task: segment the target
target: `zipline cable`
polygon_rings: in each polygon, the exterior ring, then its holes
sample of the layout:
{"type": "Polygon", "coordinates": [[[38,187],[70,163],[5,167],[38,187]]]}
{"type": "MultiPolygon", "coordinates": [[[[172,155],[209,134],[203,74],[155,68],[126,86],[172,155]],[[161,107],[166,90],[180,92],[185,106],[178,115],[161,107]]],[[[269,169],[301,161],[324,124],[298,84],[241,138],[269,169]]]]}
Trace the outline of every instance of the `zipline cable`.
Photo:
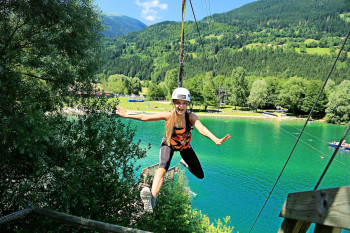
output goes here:
{"type": "Polygon", "coordinates": [[[331,68],[323,85],[312,108],[304,125],[293,148],[292,148],[291,152],[286,161],[277,179],[264,203],[249,232],[250,233],[254,227],[256,223],[267,203],[278,182],[288,163],[300,139],[305,129],[307,124],[311,118],[312,113],[325,87],[330,76],[333,71],[342,51],[343,51],[345,45],[350,35],[350,31],[345,39],[343,44],[331,68]]]}
{"type": "MultiPolygon", "coordinates": [[[[309,144],[302,140],[300,141],[302,142],[311,148],[317,151],[323,155],[328,157],[332,157],[328,155],[317,149],[309,144]]],[[[336,161],[341,164],[350,168],[350,165],[347,164],[336,159],[333,159],[336,161]]],[[[296,136],[286,130],[281,127],[282,130],[289,134],[293,137],[297,138],[296,136]]]]}
{"type": "Polygon", "coordinates": [[[314,191],[315,189],[316,191],[319,186],[319,185],[324,177],[329,168],[341,146],[350,129],[350,123],[349,123],[347,128],[346,131],[345,131],[343,136],[339,142],[338,147],[337,145],[336,149],[333,154],[329,162],[324,170],[324,171],[321,176],[314,189],[314,191]]]}
{"type": "Polygon", "coordinates": [[[196,27],[197,27],[197,31],[199,35],[200,40],[202,47],[205,59],[207,62],[207,57],[205,51],[204,45],[202,40],[202,36],[201,36],[198,24],[196,18],[195,14],[191,0],[190,1],[190,3],[192,11],[195,21],[196,27]]]}
{"type": "Polygon", "coordinates": [[[183,70],[184,52],[184,22],[185,12],[186,4],[186,0],[182,0],[182,25],[181,36],[180,53],[179,60],[180,64],[180,68],[178,78],[178,87],[182,87],[182,82],[183,70]]]}
{"type": "MultiPolygon", "coordinates": [[[[325,143],[329,143],[328,142],[320,138],[319,138],[312,134],[307,132],[308,131],[305,131],[303,132],[321,141],[325,143]]],[[[298,130],[300,129],[294,126],[290,125],[290,127],[294,128],[294,129],[298,130]]]]}

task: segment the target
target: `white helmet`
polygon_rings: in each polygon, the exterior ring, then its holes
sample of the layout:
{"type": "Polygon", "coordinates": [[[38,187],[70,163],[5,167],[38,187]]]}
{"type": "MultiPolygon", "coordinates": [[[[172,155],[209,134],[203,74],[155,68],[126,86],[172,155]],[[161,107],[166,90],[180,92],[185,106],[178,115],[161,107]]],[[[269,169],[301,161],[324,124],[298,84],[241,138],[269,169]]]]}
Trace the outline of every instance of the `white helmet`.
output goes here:
{"type": "Polygon", "coordinates": [[[177,88],[173,91],[172,96],[172,100],[176,100],[177,99],[181,100],[185,100],[189,102],[190,102],[190,97],[191,97],[190,93],[186,88],[180,87],[178,88],[177,88]]]}

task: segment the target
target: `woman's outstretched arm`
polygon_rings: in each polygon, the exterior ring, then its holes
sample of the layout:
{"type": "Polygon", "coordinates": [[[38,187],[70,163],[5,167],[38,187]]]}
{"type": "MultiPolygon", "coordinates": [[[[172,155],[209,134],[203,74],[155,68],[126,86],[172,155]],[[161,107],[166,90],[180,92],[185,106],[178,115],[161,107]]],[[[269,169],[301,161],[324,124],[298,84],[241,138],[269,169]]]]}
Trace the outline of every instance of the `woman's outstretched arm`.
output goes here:
{"type": "Polygon", "coordinates": [[[169,112],[161,113],[157,113],[148,115],[144,114],[134,115],[127,114],[124,108],[118,105],[116,108],[117,108],[117,115],[121,116],[120,117],[133,119],[143,121],[153,121],[168,120],[170,116],[170,114],[169,112]]]}
{"type": "Polygon", "coordinates": [[[220,145],[225,141],[230,138],[230,135],[228,133],[225,137],[221,138],[218,138],[209,130],[201,123],[196,115],[192,113],[190,116],[190,118],[191,122],[195,125],[196,129],[204,136],[205,136],[212,140],[215,144],[220,145]]]}

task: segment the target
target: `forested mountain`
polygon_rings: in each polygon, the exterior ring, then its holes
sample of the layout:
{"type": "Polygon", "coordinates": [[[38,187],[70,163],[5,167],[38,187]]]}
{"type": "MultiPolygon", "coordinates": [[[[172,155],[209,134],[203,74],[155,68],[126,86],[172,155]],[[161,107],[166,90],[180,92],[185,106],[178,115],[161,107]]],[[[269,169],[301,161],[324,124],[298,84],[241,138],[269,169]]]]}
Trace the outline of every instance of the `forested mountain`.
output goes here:
{"type": "MultiPolygon", "coordinates": [[[[219,75],[229,76],[233,68],[242,67],[246,70],[246,75],[263,76],[272,76],[283,78],[298,76],[310,79],[323,79],[326,74],[343,42],[350,25],[349,20],[350,0],[260,0],[226,13],[214,15],[199,21],[199,27],[202,37],[203,47],[194,22],[185,22],[185,56],[184,80],[188,79],[197,74],[212,72],[214,76],[219,75]]],[[[121,74],[131,77],[137,77],[143,80],[152,80],[155,84],[164,81],[165,74],[169,69],[178,68],[179,45],[181,30],[181,22],[162,22],[137,32],[111,39],[107,42],[106,61],[101,71],[106,77],[115,74],[121,74]]],[[[335,70],[333,79],[338,83],[350,77],[350,63],[348,57],[350,50],[350,46],[348,43],[335,70]]]]}
{"type": "Polygon", "coordinates": [[[215,21],[231,25],[235,25],[243,23],[250,26],[255,30],[261,27],[278,28],[283,28],[301,25],[307,25],[310,27],[315,27],[316,30],[330,32],[341,35],[347,32],[347,28],[343,20],[338,16],[343,13],[350,11],[350,1],[348,0],[297,0],[259,0],[261,1],[254,2],[223,14],[216,14],[209,18],[215,21]]]}
{"type": "Polygon", "coordinates": [[[110,38],[111,37],[121,36],[130,32],[133,32],[141,30],[147,27],[147,25],[146,25],[140,21],[126,16],[113,14],[109,14],[101,16],[103,23],[108,26],[107,30],[104,33],[105,36],[110,38]]]}

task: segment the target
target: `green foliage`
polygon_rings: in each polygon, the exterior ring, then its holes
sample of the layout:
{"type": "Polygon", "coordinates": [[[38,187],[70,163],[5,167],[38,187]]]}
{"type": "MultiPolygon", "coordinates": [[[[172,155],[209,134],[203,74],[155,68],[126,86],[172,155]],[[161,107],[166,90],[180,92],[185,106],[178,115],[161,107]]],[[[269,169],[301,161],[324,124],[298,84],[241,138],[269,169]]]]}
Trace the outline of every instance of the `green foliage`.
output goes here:
{"type": "MultiPolygon", "coordinates": [[[[102,29],[99,20],[98,12],[86,0],[65,2],[49,1],[15,1],[1,1],[2,8],[0,26],[0,108],[1,164],[6,164],[24,160],[29,156],[34,164],[38,155],[44,153],[45,147],[51,127],[47,122],[47,116],[43,113],[55,110],[61,106],[63,97],[71,90],[90,87],[94,80],[93,75],[99,65],[99,53],[101,42],[100,33],[102,29]]],[[[18,168],[27,169],[28,164],[18,165],[18,168]]],[[[17,169],[13,168],[13,172],[1,177],[11,176],[17,169]]]]}
{"type": "Polygon", "coordinates": [[[203,99],[203,104],[205,108],[205,112],[206,111],[208,106],[217,106],[218,102],[217,97],[215,93],[215,87],[213,81],[212,73],[207,73],[204,79],[203,89],[202,93],[203,99]]]}
{"type": "Polygon", "coordinates": [[[270,76],[265,78],[265,81],[267,85],[268,95],[267,94],[266,107],[269,108],[274,108],[279,105],[278,101],[278,97],[281,89],[282,88],[282,84],[285,80],[280,79],[276,77],[272,77],[270,76]]]}
{"type": "MultiPolygon", "coordinates": [[[[323,85],[322,81],[316,80],[310,80],[308,82],[305,94],[305,97],[303,101],[303,105],[301,106],[301,110],[307,113],[309,113],[316,100],[323,85]]],[[[328,99],[327,96],[324,91],[321,95],[313,111],[313,115],[318,116],[324,116],[325,114],[326,104],[328,103],[328,99]]]]}
{"type": "Polygon", "coordinates": [[[157,200],[156,207],[154,213],[141,216],[140,220],[136,225],[137,228],[154,232],[201,232],[224,233],[233,232],[233,227],[228,226],[229,222],[229,217],[225,217],[224,222],[220,220],[216,221],[216,226],[210,222],[208,217],[200,212],[192,209],[191,204],[191,195],[189,191],[188,182],[182,170],[175,178],[175,180],[170,182],[163,186],[160,194],[157,200]]]}
{"type": "Polygon", "coordinates": [[[203,94],[202,96],[203,88],[203,83],[204,75],[197,75],[192,78],[185,81],[184,83],[184,87],[188,89],[190,91],[191,95],[191,102],[189,102],[193,105],[200,105],[203,103],[204,99],[203,94]]]}
{"type": "Polygon", "coordinates": [[[306,89],[306,80],[300,77],[292,77],[284,83],[279,95],[279,100],[281,104],[281,106],[283,106],[293,111],[293,114],[296,114],[297,111],[301,109],[305,95],[306,89]]]}
{"type": "Polygon", "coordinates": [[[102,88],[107,91],[120,94],[139,94],[139,93],[142,89],[141,83],[139,79],[135,77],[133,78],[122,75],[115,74],[108,77],[108,79],[103,79],[101,83],[102,88]]]}
{"type": "MultiPolygon", "coordinates": [[[[98,220],[128,225],[133,218],[132,213],[138,212],[141,207],[135,198],[137,194],[135,188],[135,160],[145,156],[145,151],[141,149],[137,143],[133,142],[134,130],[116,120],[115,116],[101,110],[111,110],[118,103],[118,99],[81,99],[78,107],[87,110],[87,115],[66,118],[59,110],[63,105],[78,102],[74,97],[76,90],[90,90],[95,79],[94,74],[100,65],[101,35],[102,28],[99,18],[99,14],[89,0],[55,1],[30,1],[14,0],[12,1],[1,1],[0,22],[0,186],[0,215],[5,215],[27,207],[25,199],[34,205],[98,220]],[[72,94],[72,98],[67,97],[72,94]]],[[[80,230],[45,221],[41,217],[19,220],[5,226],[7,231],[16,232],[74,232],[80,230]]]]}
{"type": "Polygon", "coordinates": [[[334,92],[331,93],[329,97],[329,101],[327,105],[326,114],[326,119],[328,122],[335,123],[349,123],[350,121],[350,81],[348,80],[344,80],[337,88],[334,92]]]}
{"type": "Polygon", "coordinates": [[[147,94],[147,97],[151,100],[157,100],[164,99],[166,95],[167,91],[164,85],[157,85],[153,83],[152,82],[149,86],[147,94]]]}
{"type": "Polygon", "coordinates": [[[226,23],[232,25],[237,25],[238,22],[242,23],[244,26],[257,31],[260,28],[274,28],[289,27],[303,25],[311,25],[316,28],[317,31],[322,31],[326,30],[332,32],[339,32],[346,33],[346,22],[341,19],[339,15],[341,13],[350,11],[349,0],[343,0],[336,1],[332,0],[308,0],[310,1],[298,0],[293,1],[285,0],[260,0],[229,12],[225,14],[217,14],[212,17],[217,22],[226,23]]]}
{"type": "Polygon", "coordinates": [[[248,98],[248,103],[252,105],[252,107],[256,109],[265,105],[266,101],[267,93],[268,95],[267,85],[265,81],[266,80],[256,80],[253,84],[251,89],[250,94],[248,98]]]}
{"type": "Polygon", "coordinates": [[[165,82],[166,92],[167,90],[166,95],[168,99],[171,99],[172,92],[178,87],[178,71],[177,69],[173,69],[168,71],[167,70],[165,77],[165,82]]]}
{"type": "MultiPolygon", "coordinates": [[[[30,146],[31,155],[22,150],[8,152],[2,157],[1,170],[1,213],[5,214],[20,209],[24,204],[23,200],[27,199],[35,206],[43,207],[79,216],[127,226],[133,218],[133,213],[140,211],[141,206],[135,198],[139,195],[135,188],[137,183],[134,172],[136,170],[135,161],[145,156],[145,151],[141,149],[138,144],[133,142],[134,130],[118,121],[111,114],[91,113],[85,116],[67,118],[60,115],[50,116],[44,120],[48,131],[40,135],[41,140],[30,146]],[[35,150],[39,145],[41,150],[35,150]],[[18,164],[13,162],[17,160],[18,164]]],[[[48,224],[40,219],[30,219],[30,223],[16,223],[21,225],[22,232],[30,232],[47,231],[60,229],[59,224],[48,224]]]]}
{"type": "Polygon", "coordinates": [[[232,104],[238,106],[245,106],[247,102],[248,92],[248,83],[246,79],[245,78],[245,70],[241,67],[236,68],[238,69],[233,69],[232,72],[231,78],[232,86],[230,99],[232,104]]]}

